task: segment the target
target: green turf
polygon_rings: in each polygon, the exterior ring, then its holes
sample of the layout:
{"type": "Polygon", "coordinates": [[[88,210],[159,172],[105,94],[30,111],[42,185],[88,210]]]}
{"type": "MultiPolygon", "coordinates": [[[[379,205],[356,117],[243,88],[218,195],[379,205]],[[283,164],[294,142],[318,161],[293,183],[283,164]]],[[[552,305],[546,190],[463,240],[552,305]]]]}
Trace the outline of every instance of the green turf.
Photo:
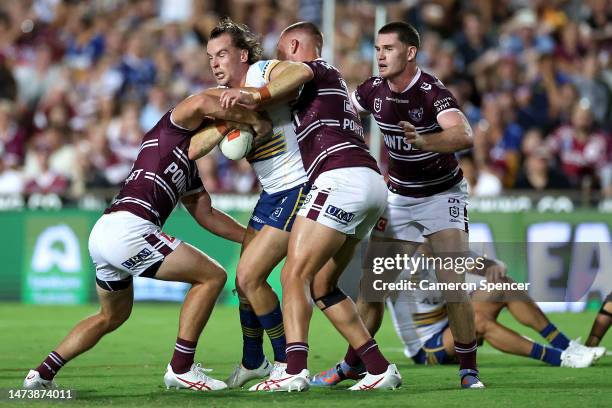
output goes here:
{"type": "MultiPolygon", "coordinates": [[[[612,395],[612,356],[606,356],[593,367],[586,369],[553,368],[530,359],[500,354],[486,345],[479,349],[479,362],[483,379],[489,387],[485,390],[458,390],[457,367],[416,367],[402,355],[400,343],[387,319],[377,339],[388,358],[398,364],[405,382],[401,390],[352,393],[345,389],[348,385],[329,390],[312,390],[307,393],[250,393],[246,391],[223,391],[211,393],[165,390],[162,377],[173,348],[179,305],[157,304],[137,304],[129,321],[122,327],[102,340],[96,348],[67,365],[56,379],[61,386],[78,390],[77,400],[66,404],[79,407],[94,406],[165,406],[248,407],[263,406],[376,407],[405,407],[466,406],[471,403],[480,406],[523,406],[582,407],[609,406],[612,395]]],[[[0,304],[0,389],[19,387],[28,369],[36,366],[80,318],[95,311],[95,306],[69,307],[50,307],[0,304]]],[[[197,359],[214,369],[213,376],[224,380],[240,357],[241,337],[235,309],[217,307],[198,347],[197,359]]],[[[311,373],[327,368],[343,355],[345,344],[319,312],[315,312],[311,330],[309,362],[311,373]]],[[[551,314],[552,321],[570,336],[587,336],[595,313],[576,314],[551,314]]],[[[539,340],[538,334],[522,328],[521,333],[539,340]]],[[[602,343],[612,350],[612,332],[602,343]]],[[[503,322],[515,327],[509,315],[502,315],[503,322]]],[[[58,404],[38,402],[36,408],[58,404]]],[[[33,403],[11,403],[22,407],[33,403]]]]}

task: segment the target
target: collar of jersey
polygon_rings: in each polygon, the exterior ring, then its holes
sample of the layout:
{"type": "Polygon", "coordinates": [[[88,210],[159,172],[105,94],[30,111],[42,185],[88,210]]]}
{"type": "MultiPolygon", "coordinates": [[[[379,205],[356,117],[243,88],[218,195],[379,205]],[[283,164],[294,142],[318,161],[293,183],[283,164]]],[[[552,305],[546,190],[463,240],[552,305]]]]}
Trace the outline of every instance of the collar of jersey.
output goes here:
{"type": "MultiPolygon", "coordinates": [[[[420,78],[421,74],[421,71],[419,67],[417,67],[417,71],[410,83],[409,83],[405,89],[398,93],[401,94],[402,94],[409,90],[412,86],[413,87],[420,78]]],[[[387,80],[387,85],[391,91],[391,92],[395,93],[389,86],[388,82],[387,80]]]]}

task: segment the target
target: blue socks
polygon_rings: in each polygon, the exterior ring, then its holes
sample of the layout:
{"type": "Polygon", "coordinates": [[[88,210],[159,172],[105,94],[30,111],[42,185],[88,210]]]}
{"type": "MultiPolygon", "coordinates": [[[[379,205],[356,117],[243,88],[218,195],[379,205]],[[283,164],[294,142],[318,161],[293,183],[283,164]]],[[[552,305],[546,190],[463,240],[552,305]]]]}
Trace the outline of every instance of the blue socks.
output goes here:
{"type": "Polygon", "coordinates": [[[547,340],[551,346],[557,349],[564,350],[569,347],[570,341],[563,333],[558,330],[554,324],[549,323],[543,330],[539,332],[541,336],[547,340]]]}
{"type": "Polygon", "coordinates": [[[546,347],[536,343],[533,343],[533,346],[530,355],[531,358],[542,361],[554,366],[561,366],[561,356],[562,350],[554,348],[546,347]]]}
{"type": "Polygon", "coordinates": [[[270,339],[274,354],[274,360],[280,362],[286,362],[286,354],[285,350],[286,346],[286,342],[283,323],[283,318],[280,303],[272,311],[264,315],[258,316],[259,321],[261,325],[266,332],[270,339]]]}
{"type": "Polygon", "coordinates": [[[242,365],[248,369],[256,369],[263,363],[265,356],[263,350],[263,329],[257,316],[251,309],[244,309],[239,307],[240,319],[243,336],[243,352],[242,365]]]}

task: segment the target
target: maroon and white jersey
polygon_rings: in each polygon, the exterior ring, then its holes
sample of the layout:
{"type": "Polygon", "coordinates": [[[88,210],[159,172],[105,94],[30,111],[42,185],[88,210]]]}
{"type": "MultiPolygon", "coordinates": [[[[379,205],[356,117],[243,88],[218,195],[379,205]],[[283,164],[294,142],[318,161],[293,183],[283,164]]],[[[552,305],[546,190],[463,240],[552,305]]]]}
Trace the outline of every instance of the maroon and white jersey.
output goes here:
{"type": "Polygon", "coordinates": [[[369,149],[363,138],[363,129],[359,118],[351,104],[346,84],[338,70],[321,59],[304,63],[312,69],[315,77],[303,86],[299,97],[292,107],[293,122],[303,162],[308,178],[312,183],[321,173],[334,169],[352,167],[367,167],[379,172],[376,161],[369,153],[369,149]]]}
{"type": "Polygon", "coordinates": [[[165,222],[177,204],[181,197],[204,190],[195,161],[189,159],[187,155],[191,136],[199,130],[191,131],[179,127],[172,123],[169,110],[150,131],[145,134],[136,160],[129,175],[114,202],[104,212],[127,211],[144,219],[152,222],[161,227],[165,222]]]}
{"type": "Polygon", "coordinates": [[[414,78],[404,91],[400,93],[392,92],[386,80],[380,77],[372,77],[360,85],[352,95],[352,102],[359,111],[371,113],[380,128],[389,159],[389,190],[398,194],[414,197],[430,196],[447,190],[462,180],[463,174],[454,154],[422,151],[405,142],[403,130],[399,125],[399,121],[407,121],[414,125],[418,133],[425,136],[430,133],[443,131],[436,118],[442,113],[451,110],[459,110],[458,104],[453,96],[437,78],[418,69],[414,78]]]}

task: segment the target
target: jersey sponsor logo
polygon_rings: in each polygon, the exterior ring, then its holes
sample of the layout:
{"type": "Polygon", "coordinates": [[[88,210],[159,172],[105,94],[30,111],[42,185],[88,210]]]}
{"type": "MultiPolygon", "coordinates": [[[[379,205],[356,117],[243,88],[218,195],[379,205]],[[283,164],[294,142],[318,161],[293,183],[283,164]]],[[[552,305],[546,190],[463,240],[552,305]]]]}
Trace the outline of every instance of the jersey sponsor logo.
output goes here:
{"type": "Polygon", "coordinates": [[[437,113],[438,113],[446,109],[450,108],[452,100],[452,97],[448,96],[441,99],[437,100],[433,104],[435,108],[437,113]]]}
{"type": "Polygon", "coordinates": [[[383,80],[383,79],[379,77],[377,78],[373,81],[372,86],[377,86],[381,84],[383,80]]]}
{"type": "Polygon", "coordinates": [[[330,216],[336,219],[342,223],[346,224],[350,222],[355,218],[355,214],[341,209],[330,204],[326,209],[325,214],[330,216]]]}
{"type": "Polygon", "coordinates": [[[417,108],[411,109],[408,111],[410,119],[415,122],[419,122],[422,120],[423,116],[423,108],[421,107],[417,108]]]}
{"type": "Polygon", "coordinates": [[[347,130],[348,129],[356,133],[363,138],[364,134],[363,128],[360,123],[354,120],[348,118],[344,118],[343,123],[343,127],[342,125],[343,130],[347,130]]]}
{"type": "Polygon", "coordinates": [[[388,223],[388,219],[384,218],[385,217],[380,217],[377,222],[375,226],[375,230],[382,232],[384,232],[388,223]]]}
{"type": "Polygon", "coordinates": [[[409,100],[407,99],[405,99],[386,97],[385,100],[397,103],[405,104],[409,103],[409,100]]]}
{"type": "Polygon", "coordinates": [[[255,216],[252,216],[251,220],[258,223],[265,224],[265,221],[260,218],[259,217],[254,215],[255,216]]]}
{"type": "Polygon", "coordinates": [[[377,113],[381,111],[382,105],[382,99],[380,98],[375,98],[374,103],[374,109],[377,113]]]}
{"type": "Polygon", "coordinates": [[[126,184],[129,182],[134,180],[138,178],[141,173],[142,173],[143,169],[137,169],[133,171],[132,172],[126,180],[125,182],[126,184]]]}
{"type": "Polygon", "coordinates": [[[425,82],[421,84],[420,89],[426,91],[427,91],[431,90],[432,86],[431,84],[425,82]]]}
{"type": "Polygon", "coordinates": [[[184,173],[174,161],[164,170],[164,174],[171,174],[171,180],[175,185],[178,191],[181,192],[185,191],[187,179],[187,177],[184,173]]]}
{"type": "Polygon", "coordinates": [[[145,260],[152,254],[152,251],[147,248],[145,248],[142,250],[136,255],[121,263],[121,265],[130,270],[134,269],[145,260]]]}
{"type": "Polygon", "coordinates": [[[393,135],[383,134],[384,143],[387,148],[391,150],[398,150],[407,152],[412,150],[411,144],[407,143],[403,135],[393,135]]]}

